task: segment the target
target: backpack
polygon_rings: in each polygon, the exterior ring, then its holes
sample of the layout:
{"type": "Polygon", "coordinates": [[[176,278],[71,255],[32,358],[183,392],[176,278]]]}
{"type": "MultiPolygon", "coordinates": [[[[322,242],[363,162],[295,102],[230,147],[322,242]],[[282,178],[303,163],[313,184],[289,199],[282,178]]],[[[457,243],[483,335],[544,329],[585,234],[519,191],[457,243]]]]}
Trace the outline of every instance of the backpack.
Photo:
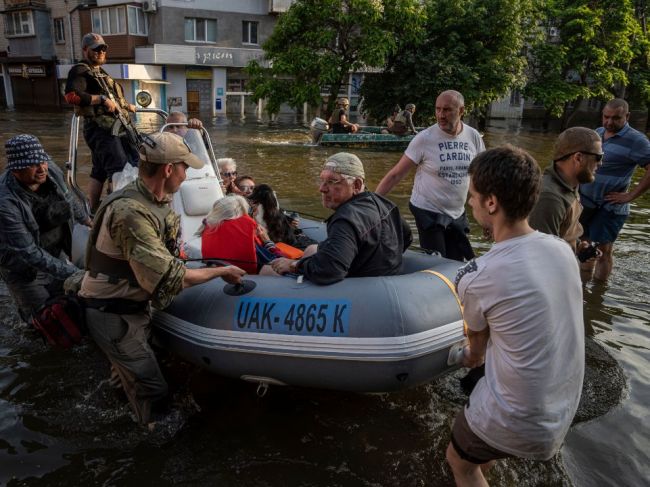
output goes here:
{"type": "Polygon", "coordinates": [[[85,323],[85,311],[78,298],[73,294],[66,294],[49,298],[46,302],[34,315],[32,321],[33,326],[40,332],[48,343],[55,348],[66,350],[81,342],[83,336],[87,334],[85,323]]]}

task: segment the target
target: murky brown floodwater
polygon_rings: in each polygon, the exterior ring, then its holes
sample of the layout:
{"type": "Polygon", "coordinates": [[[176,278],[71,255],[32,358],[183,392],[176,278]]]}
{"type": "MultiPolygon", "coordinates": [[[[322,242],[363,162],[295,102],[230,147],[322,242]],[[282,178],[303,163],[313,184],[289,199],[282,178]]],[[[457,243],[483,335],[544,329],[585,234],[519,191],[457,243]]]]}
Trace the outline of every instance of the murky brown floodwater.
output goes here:
{"type": "MultiPolygon", "coordinates": [[[[10,299],[0,291],[0,485],[118,485],[357,486],[448,486],[452,479],[443,459],[451,421],[465,400],[458,386],[457,373],[402,393],[362,395],[313,390],[273,388],[265,398],[255,397],[255,385],[208,376],[187,365],[167,360],[166,370],[175,377],[178,414],[153,434],[144,434],[131,423],[126,405],[107,387],[107,364],[90,343],[66,353],[49,350],[18,320],[10,299]]],[[[585,322],[589,336],[586,386],[577,420],[561,453],[549,462],[505,461],[498,465],[488,477],[493,485],[642,485],[650,476],[649,445],[646,422],[650,399],[647,369],[650,352],[647,272],[650,262],[650,204],[647,196],[634,204],[632,215],[617,244],[615,271],[608,285],[585,287],[585,322]]],[[[247,173],[277,189],[283,206],[324,218],[328,213],[321,208],[315,180],[326,156],[336,150],[310,146],[306,129],[286,126],[242,125],[233,123],[208,127],[218,157],[235,157],[241,174],[247,173]]],[[[67,159],[70,114],[31,112],[0,112],[0,143],[19,133],[35,133],[59,165],[67,159]]],[[[494,126],[484,136],[488,147],[508,142],[528,149],[545,166],[555,135],[494,126]]],[[[400,153],[357,151],[365,165],[370,189],[374,188],[383,175],[399,159],[400,153]]],[[[411,178],[395,188],[391,195],[407,218],[411,178]]],[[[489,247],[474,225],[473,242],[480,253],[489,247]]],[[[81,141],[81,160],[88,161],[88,151],[81,141]]],[[[82,179],[89,169],[87,161],[81,166],[82,179]]]]}

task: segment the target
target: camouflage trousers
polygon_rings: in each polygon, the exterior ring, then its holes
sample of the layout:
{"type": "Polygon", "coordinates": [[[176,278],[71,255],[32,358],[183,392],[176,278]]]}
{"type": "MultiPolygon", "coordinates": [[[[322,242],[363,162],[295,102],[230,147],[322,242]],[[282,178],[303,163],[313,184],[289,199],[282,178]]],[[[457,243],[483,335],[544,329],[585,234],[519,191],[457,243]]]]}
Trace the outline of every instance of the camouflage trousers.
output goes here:
{"type": "Polygon", "coordinates": [[[150,315],[145,312],[127,315],[120,315],[106,312],[91,308],[86,308],[86,316],[89,333],[100,348],[105,353],[118,375],[135,416],[138,423],[145,425],[150,421],[152,403],[165,397],[168,392],[168,387],[160,369],[156,356],[149,343],[150,331],[150,315]]]}

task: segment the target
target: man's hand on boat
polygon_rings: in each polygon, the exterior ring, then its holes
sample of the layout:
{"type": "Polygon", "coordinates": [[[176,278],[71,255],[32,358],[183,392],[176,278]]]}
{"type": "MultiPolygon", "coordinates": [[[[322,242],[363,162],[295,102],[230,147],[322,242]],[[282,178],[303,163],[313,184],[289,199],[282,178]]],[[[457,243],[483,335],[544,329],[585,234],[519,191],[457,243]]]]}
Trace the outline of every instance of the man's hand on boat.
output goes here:
{"type": "Polygon", "coordinates": [[[279,274],[294,273],[296,272],[296,268],[297,260],[290,259],[286,258],[276,258],[270,264],[272,268],[275,272],[279,274]]]}
{"type": "Polygon", "coordinates": [[[242,284],[242,277],[247,273],[242,269],[235,266],[224,266],[222,267],[209,267],[194,269],[187,268],[183,280],[183,288],[185,288],[204,283],[215,278],[220,277],[229,284],[242,284]]]}

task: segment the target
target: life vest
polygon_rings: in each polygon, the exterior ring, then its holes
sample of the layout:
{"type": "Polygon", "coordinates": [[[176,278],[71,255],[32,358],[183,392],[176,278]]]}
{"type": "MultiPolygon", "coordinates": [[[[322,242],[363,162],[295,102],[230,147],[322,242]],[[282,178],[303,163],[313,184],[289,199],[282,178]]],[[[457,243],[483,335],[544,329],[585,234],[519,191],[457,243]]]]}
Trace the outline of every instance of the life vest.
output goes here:
{"type": "Polygon", "coordinates": [[[85,262],[85,268],[93,275],[100,273],[109,276],[109,282],[116,282],[120,279],[126,279],[133,285],[138,285],[137,280],[127,260],[115,258],[105,254],[96,248],[96,243],[108,205],[121,198],[129,198],[138,202],[150,214],[158,224],[158,234],[161,235],[166,248],[174,256],[179,257],[178,235],[180,226],[180,218],[173,211],[169,205],[157,205],[138,189],[138,179],[120,190],[106,197],[98,209],[87,243],[85,262]]]}
{"type": "Polygon", "coordinates": [[[201,238],[202,258],[207,259],[213,258],[226,261],[244,270],[249,274],[258,274],[255,238],[257,224],[249,215],[244,215],[238,218],[221,222],[217,227],[207,228],[203,231],[201,238]]]}

